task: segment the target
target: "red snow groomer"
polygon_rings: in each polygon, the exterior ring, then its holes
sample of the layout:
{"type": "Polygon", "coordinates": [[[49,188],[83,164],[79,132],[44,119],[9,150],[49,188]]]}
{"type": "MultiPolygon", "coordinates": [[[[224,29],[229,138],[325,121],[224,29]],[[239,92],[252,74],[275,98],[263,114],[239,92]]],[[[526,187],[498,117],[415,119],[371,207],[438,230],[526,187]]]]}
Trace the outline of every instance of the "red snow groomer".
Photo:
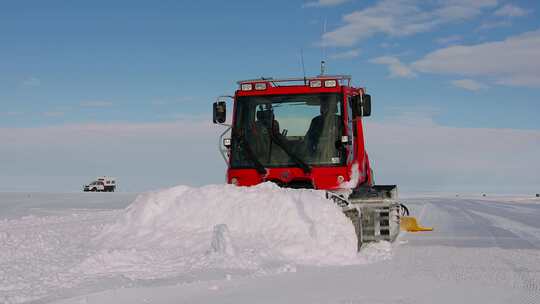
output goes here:
{"type": "Polygon", "coordinates": [[[404,218],[408,230],[420,229],[413,218],[406,217],[408,209],[397,201],[397,187],[393,185],[375,185],[373,175],[365,145],[362,118],[371,115],[371,97],[364,89],[351,86],[351,77],[344,75],[322,75],[317,77],[276,79],[266,78],[238,81],[239,87],[234,96],[220,96],[213,106],[213,122],[229,127],[220,136],[220,151],[228,166],[226,179],[228,183],[240,186],[250,186],[269,181],[283,187],[327,190],[328,197],[333,199],[353,222],[358,238],[358,249],[365,242],[382,240],[393,241],[399,232],[401,222],[404,218]],[[226,124],[226,98],[231,98],[233,102],[232,124],[226,124]],[[230,137],[224,138],[230,132],[230,137]]]}

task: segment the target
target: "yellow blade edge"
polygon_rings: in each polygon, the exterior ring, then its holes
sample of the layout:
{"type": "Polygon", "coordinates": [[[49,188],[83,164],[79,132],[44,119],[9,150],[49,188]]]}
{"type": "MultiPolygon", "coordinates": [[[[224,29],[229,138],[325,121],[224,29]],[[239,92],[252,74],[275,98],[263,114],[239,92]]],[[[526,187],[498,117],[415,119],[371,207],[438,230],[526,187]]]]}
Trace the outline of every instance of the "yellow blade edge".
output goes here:
{"type": "Polygon", "coordinates": [[[424,227],[419,225],[415,217],[403,216],[400,219],[400,226],[401,230],[404,230],[408,232],[416,232],[429,231],[433,231],[433,227],[424,227]]]}

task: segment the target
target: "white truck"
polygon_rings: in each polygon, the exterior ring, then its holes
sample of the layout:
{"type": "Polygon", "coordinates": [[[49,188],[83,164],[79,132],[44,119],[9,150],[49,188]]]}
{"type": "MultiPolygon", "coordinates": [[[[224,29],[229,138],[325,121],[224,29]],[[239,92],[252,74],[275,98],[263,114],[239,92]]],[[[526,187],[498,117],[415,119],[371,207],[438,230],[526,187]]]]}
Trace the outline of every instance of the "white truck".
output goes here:
{"type": "Polygon", "coordinates": [[[103,176],[99,177],[97,177],[94,181],[89,184],[84,186],[83,188],[84,192],[114,192],[117,186],[115,178],[111,177],[103,176]]]}

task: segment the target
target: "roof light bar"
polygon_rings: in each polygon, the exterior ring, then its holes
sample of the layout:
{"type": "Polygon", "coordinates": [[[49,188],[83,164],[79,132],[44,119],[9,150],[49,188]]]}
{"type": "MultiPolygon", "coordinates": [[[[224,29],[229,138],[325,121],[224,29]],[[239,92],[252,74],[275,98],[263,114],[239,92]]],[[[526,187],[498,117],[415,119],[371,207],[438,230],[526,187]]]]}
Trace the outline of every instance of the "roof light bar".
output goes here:
{"type": "Polygon", "coordinates": [[[338,80],[340,85],[342,81],[343,82],[347,82],[349,85],[351,80],[351,75],[326,75],[322,76],[309,77],[287,78],[275,78],[267,77],[263,78],[251,79],[237,81],[238,84],[249,83],[265,82],[280,83],[294,82],[305,83],[306,80],[310,81],[315,80],[319,80],[324,79],[328,80],[333,79],[338,80]]]}
{"type": "Polygon", "coordinates": [[[253,90],[253,84],[249,83],[245,83],[241,84],[241,90],[244,91],[249,91],[253,90]]]}
{"type": "Polygon", "coordinates": [[[266,90],[267,86],[267,84],[265,83],[255,83],[255,90],[266,90]]]}
{"type": "Polygon", "coordinates": [[[337,83],[337,81],[333,79],[331,80],[325,80],[324,82],[324,86],[327,87],[336,87],[337,83]]]}
{"type": "Polygon", "coordinates": [[[322,85],[322,81],[320,80],[311,80],[309,83],[310,87],[313,88],[320,88],[322,85]]]}

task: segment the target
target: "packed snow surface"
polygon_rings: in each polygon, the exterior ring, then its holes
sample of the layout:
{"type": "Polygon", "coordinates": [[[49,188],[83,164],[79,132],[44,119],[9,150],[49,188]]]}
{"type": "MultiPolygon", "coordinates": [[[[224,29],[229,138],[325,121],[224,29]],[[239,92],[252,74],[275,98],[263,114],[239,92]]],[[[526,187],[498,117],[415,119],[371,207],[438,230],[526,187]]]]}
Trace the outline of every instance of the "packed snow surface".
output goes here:
{"type": "Polygon", "coordinates": [[[324,303],[540,303],[540,199],[532,197],[440,195],[410,196],[403,201],[424,226],[433,226],[435,231],[427,233],[401,233],[395,243],[372,243],[356,255],[353,229],[340,211],[318,191],[280,189],[267,184],[251,188],[238,188],[227,186],[209,186],[200,188],[178,187],[140,195],[117,193],[0,193],[0,303],[56,303],[61,304],[96,303],[324,303]]]}

